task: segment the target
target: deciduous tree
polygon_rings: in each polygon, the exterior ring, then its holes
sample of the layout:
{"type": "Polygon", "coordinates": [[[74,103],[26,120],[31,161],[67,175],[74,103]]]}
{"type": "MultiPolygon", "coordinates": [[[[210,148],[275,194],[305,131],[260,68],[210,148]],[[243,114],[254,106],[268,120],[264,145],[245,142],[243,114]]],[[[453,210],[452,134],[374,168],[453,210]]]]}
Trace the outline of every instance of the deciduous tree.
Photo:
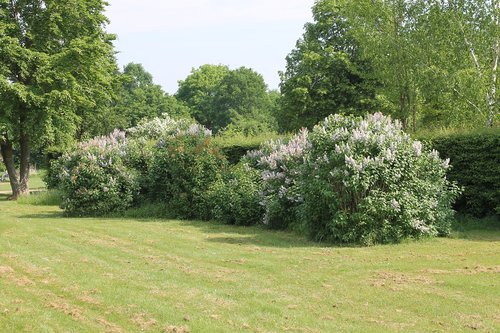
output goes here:
{"type": "Polygon", "coordinates": [[[107,20],[103,13],[106,3],[102,0],[0,0],[0,126],[1,130],[0,143],[2,156],[8,170],[14,198],[29,192],[28,183],[30,164],[30,153],[35,146],[71,142],[81,125],[92,118],[98,119],[97,115],[111,105],[112,87],[112,77],[116,70],[112,44],[113,36],[105,32],[107,20]],[[19,152],[19,176],[14,163],[14,148],[19,152]]]}

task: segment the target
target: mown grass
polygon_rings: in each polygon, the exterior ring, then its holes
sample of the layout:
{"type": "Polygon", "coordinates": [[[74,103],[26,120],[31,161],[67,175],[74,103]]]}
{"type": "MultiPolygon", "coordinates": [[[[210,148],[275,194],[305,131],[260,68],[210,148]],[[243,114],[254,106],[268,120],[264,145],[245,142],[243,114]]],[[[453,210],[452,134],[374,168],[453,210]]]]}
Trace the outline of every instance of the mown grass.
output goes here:
{"type": "MultiPolygon", "coordinates": [[[[29,186],[31,190],[37,190],[46,188],[45,184],[42,179],[44,171],[38,171],[38,172],[31,175],[30,174],[29,182],[29,186]]],[[[0,182],[0,192],[11,191],[11,187],[9,182],[5,182],[0,182]]]]}
{"type": "Polygon", "coordinates": [[[64,218],[57,206],[32,205],[0,200],[0,332],[328,332],[466,332],[473,331],[494,332],[500,330],[500,231],[496,229],[458,231],[450,238],[432,239],[395,245],[360,248],[343,248],[323,246],[284,232],[272,232],[258,228],[234,227],[205,222],[124,218],[64,218]]]}

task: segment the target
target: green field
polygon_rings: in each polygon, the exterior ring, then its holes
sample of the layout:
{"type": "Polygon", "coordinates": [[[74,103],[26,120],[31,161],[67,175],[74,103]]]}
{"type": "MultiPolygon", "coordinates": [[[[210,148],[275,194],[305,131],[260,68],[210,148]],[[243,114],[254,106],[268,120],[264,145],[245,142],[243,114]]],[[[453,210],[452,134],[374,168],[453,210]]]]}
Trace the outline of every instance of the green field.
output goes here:
{"type": "Polygon", "coordinates": [[[309,242],[292,234],[254,228],[232,227],[212,223],[163,220],[64,218],[57,206],[40,206],[6,201],[4,196],[0,201],[0,332],[358,332],[385,332],[390,331],[413,332],[495,332],[500,330],[500,230],[455,232],[453,237],[366,248],[328,247],[309,242]]]}
{"type": "MultiPolygon", "coordinates": [[[[34,174],[30,175],[29,181],[29,185],[31,190],[36,190],[45,188],[45,185],[42,179],[43,174],[43,170],[34,174]]],[[[11,191],[11,187],[9,182],[8,181],[6,182],[0,182],[0,192],[2,192],[11,191]]]]}

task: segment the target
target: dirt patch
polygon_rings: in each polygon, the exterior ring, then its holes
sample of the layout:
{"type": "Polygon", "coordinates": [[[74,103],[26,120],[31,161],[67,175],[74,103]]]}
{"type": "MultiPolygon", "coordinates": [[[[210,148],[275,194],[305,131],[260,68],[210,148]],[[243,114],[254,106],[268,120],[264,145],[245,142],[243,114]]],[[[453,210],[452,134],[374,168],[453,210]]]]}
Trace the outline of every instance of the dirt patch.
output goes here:
{"type": "Polygon", "coordinates": [[[157,320],[151,317],[146,313],[138,313],[133,316],[132,320],[134,324],[138,325],[141,329],[141,330],[145,330],[149,329],[154,326],[157,325],[157,320]]]}
{"type": "Polygon", "coordinates": [[[26,286],[30,286],[35,285],[35,282],[31,281],[29,278],[25,277],[22,277],[18,279],[15,279],[15,284],[16,282],[17,286],[23,287],[26,286]]]}
{"type": "Polygon", "coordinates": [[[494,266],[490,267],[482,266],[476,266],[472,267],[466,266],[466,267],[458,269],[445,270],[439,269],[427,269],[420,271],[422,272],[432,274],[455,274],[474,275],[482,273],[486,273],[499,274],[500,272],[500,266],[494,266]]]}
{"type": "Polygon", "coordinates": [[[178,326],[170,325],[166,327],[164,331],[166,333],[189,333],[190,331],[190,329],[186,326],[178,326]]]}
{"type": "Polygon", "coordinates": [[[0,276],[3,275],[9,274],[14,272],[14,270],[9,266],[0,266],[0,276]]]}
{"type": "Polygon", "coordinates": [[[436,281],[425,276],[419,275],[412,275],[400,273],[392,272],[379,272],[376,276],[369,280],[370,285],[376,287],[387,287],[392,290],[397,291],[401,290],[409,286],[413,286],[432,285],[437,283],[436,281]]]}
{"type": "Polygon", "coordinates": [[[83,321],[85,318],[83,315],[81,310],[75,307],[63,302],[59,301],[54,301],[47,304],[47,307],[60,311],[70,316],[74,319],[79,321],[83,321]]]}
{"type": "Polygon", "coordinates": [[[96,299],[92,297],[87,295],[82,295],[84,296],[79,297],[79,300],[85,303],[93,305],[99,305],[102,303],[96,299]]]}
{"type": "Polygon", "coordinates": [[[96,322],[105,327],[105,332],[108,333],[119,333],[123,332],[121,328],[114,324],[109,322],[102,318],[98,318],[97,317],[96,322]]]}

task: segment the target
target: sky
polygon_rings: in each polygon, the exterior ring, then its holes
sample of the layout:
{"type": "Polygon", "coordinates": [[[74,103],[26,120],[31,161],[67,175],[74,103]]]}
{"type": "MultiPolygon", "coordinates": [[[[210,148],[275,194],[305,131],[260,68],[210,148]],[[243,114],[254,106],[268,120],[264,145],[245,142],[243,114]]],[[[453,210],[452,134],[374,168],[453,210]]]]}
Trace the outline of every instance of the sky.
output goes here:
{"type": "Polygon", "coordinates": [[[115,42],[118,62],[121,68],[129,62],[141,63],[153,76],[155,83],[160,84],[170,95],[177,91],[179,80],[184,80],[193,69],[205,64],[224,64],[233,69],[243,66],[251,68],[263,75],[269,89],[277,89],[280,83],[278,72],[284,70],[286,65],[285,58],[294,47],[297,40],[302,36],[304,23],[312,21],[311,9],[315,0],[130,0],[107,0],[110,4],[105,13],[110,20],[107,31],[116,34],[118,38],[115,42]]]}

